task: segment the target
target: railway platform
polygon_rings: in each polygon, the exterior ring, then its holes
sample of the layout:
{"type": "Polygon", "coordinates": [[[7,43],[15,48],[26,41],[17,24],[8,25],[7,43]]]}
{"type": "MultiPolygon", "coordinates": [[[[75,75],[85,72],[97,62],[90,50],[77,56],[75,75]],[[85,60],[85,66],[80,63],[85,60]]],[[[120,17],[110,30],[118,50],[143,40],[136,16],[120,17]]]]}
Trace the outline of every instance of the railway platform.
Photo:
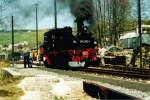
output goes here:
{"type": "Polygon", "coordinates": [[[87,95],[87,94],[84,88],[84,82],[89,82],[93,84],[97,84],[99,86],[105,87],[111,90],[116,91],[119,93],[125,94],[135,98],[140,99],[149,100],[150,98],[150,81],[138,80],[127,79],[116,77],[110,76],[89,74],[82,72],[66,70],[62,70],[49,68],[45,68],[42,66],[38,66],[34,65],[33,68],[23,68],[23,65],[19,64],[15,64],[15,66],[10,68],[4,69],[14,76],[15,77],[24,77],[20,84],[18,84],[18,87],[22,88],[24,90],[25,94],[24,96],[20,97],[20,100],[37,100],[60,99],[69,100],[71,99],[76,100],[80,99],[87,100],[95,100],[95,98],[91,96],[87,95]]]}

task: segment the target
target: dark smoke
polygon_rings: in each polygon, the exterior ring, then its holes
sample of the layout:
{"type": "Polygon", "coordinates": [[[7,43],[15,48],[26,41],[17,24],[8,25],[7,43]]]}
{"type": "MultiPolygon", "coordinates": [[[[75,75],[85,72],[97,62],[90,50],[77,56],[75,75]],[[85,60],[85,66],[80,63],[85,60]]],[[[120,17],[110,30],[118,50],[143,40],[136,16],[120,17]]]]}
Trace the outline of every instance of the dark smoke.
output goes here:
{"type": "Polygon", "coordinates": [[[65,6],[63,7],[66,7],[68,5],[70,9],[71,14],[75,17],[75,18],[84,20],[90,23],[92,23],[93,19],[93,13],[94,9],[93,0],[58,0],[59,3],[65,6]]]}
{"type": "Polygon", "coordinates": [[[93,12],[94,8],[93,5],[93,1],[91,0],[71,0],[70,4],[71,12],[75,18],[76,17],[78,19],[82,19],[87,21],[90,22],[93,20],[93,12]]]}

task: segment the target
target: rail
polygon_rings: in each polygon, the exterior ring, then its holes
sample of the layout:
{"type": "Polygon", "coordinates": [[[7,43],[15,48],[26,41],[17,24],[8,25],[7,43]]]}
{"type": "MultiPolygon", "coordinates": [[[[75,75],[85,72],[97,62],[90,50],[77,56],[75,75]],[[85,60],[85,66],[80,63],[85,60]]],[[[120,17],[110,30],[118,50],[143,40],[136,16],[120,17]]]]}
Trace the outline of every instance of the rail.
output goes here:
{"type": "Polygon", "coordinates": [[[104,74],[116,75],[128,77],[140,78],[145,79],[150,79],[150,73],[148,72],[149,73],[145,73],[141,72],[143,73],[139,72],[129,71],[118,70],[104,69],[90,68],[84,68],[86,69],[82,69],[82,71],[87,72],[93,73],[104,74]]]}

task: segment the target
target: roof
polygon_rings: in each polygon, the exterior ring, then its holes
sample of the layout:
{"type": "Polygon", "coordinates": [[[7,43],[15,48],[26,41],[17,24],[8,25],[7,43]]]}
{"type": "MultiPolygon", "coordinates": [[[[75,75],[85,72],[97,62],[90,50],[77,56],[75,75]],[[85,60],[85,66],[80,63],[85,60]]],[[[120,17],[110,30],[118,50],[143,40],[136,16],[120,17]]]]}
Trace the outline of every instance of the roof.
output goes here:
{"type": "Polygon", "coordinates": [[[142,28],[150,28],[150,25],[141,25],[142,28]]]}
{"type": "Polygon", "coordinates": [[[120,39],[124,39],[129,38],[138,37],[139,35],[135,32],[131,32],[127,33],[124,35],[120,37],[120,39]]]}

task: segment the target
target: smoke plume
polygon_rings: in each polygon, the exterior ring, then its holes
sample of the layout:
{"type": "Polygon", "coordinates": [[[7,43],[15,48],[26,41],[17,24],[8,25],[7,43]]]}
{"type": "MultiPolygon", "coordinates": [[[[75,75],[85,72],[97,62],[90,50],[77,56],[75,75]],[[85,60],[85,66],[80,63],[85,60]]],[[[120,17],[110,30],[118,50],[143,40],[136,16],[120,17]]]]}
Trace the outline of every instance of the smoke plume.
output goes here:
{"type": "Polygon", "coordinates": [[[71,14],[75,17],[75,18],[84,20],[90,23],[93,21],[93,13],[94,9],[93,0],[58,0],[58,2],[62,4],[66,7],[66,5],[68,5],[70,9],[71,14]]]}
{"type": "Polygon", "coordinates": [[[87,21],[90,22],[93,20],[93,12],[94,8],[93,5],[93,1],[91,0],[71,0],[70,3],[70,7],[72,15],[78,19],[82,19],[87,21]]]}

